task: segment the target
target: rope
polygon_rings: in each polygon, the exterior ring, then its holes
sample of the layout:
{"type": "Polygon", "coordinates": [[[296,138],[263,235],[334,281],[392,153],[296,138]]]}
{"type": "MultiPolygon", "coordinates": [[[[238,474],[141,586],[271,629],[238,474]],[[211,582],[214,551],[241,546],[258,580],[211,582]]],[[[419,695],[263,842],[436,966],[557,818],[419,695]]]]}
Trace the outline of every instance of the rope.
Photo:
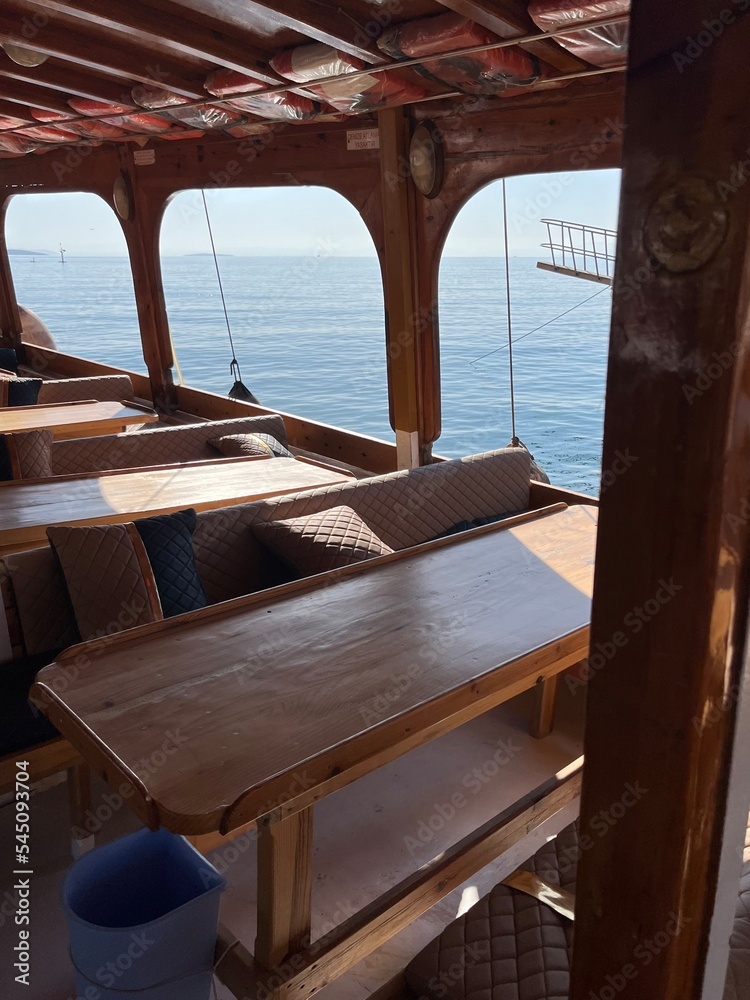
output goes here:
{"type": "MultiPolygon", "coordinates": [[[[609,290],[609,286],[605,285],[595,293],[578,303],[570,307],[544,323],[538,326],[512,341],[513,344],[517,344],[527,337],[552,324],[595,298],[603,292],[609,290]]],[[[474,365],[506,348],[505,344],[471,361],[470,364],[474,365]]]]}
{"type": "Polygon", "coordinates": [[[505,256],[506,290],[508,335],[510,396],[512,431],[512,446],[517,447],[519,442],[516,433],[515,399],[514,388],[513,355],[511,294],[510,285],[509,250],[507,207],[506,179],[502,178],[503,211],[504,246],[505,256]]]}
{"type": "Polygon", "coordinates": [[[201,189],[207,225],[222,304],[226,323],[229,342],[232,353],[232,359],[230,363],[230,371],[235,377],[237,381],[241,381],[241,375],[239,363],[237,359],[226,302],[213,233],[205,192],[205,190],[201,189]]]}

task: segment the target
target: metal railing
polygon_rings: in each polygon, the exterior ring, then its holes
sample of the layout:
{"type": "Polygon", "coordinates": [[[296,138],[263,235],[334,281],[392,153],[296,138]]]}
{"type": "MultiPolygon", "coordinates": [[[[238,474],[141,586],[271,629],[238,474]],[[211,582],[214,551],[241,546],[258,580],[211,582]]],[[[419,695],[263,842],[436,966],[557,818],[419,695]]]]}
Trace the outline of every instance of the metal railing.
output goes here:
{"type": "Polygon", "coordinates": [[[606,283],[611,283],[614,273],[617,233],[613,230],[550,219],[541,219],[542,224],[546,225],[548,240],[541,246],[551,252],[551,264],[542,265],[545,269],[558,270],[606,283]]]}

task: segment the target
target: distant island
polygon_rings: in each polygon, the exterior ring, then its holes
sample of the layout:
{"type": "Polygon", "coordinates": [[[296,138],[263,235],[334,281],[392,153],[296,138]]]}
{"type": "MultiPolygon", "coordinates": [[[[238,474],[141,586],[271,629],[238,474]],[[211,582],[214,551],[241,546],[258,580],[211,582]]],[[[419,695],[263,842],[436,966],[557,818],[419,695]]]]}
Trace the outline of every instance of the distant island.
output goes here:
{"type": "Polygon", "coordinates": [[[41,256],[52,255],[47,251],[32,251],[17,249],[9,249],[8,254],[12,256],[14,255],[19,256],[41,256]]]}
{"type": "MultiPolygon", "coordinates": [[[[187,257],[213,257],[213,253],[193,253],[181,255],[187,257]]],[[[220,253],[215,256],[220,257],[234,257],[234,254],[220,253]]]]}

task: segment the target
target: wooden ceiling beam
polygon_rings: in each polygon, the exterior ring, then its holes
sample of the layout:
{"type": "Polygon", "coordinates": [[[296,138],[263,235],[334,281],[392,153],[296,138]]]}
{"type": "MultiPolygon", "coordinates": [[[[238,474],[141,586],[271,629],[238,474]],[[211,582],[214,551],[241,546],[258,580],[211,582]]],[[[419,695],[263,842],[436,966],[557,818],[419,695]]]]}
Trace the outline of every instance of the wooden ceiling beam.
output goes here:
{"type": "Polygon", "coordinates": [[[129,99],[129,84],[100,76],[79,71],[51,61],[35,68],[27,68],[19,66],[7,58],[0,58],[0,78],[6,78],[37,85],[51,90],[89,99],[115,103],[129,99]]]}
{"type": "Polygon", "coordinates": [[[0,116],[17,119],[24,122],[38,124],[30,113],[28,109],[7,101],[0,99],[0,116]]]}
{"type": "Polygon", "coordinates": [[[272,84],[279,82],[279,77],[268,68],[268,55],[257,47],[250,31],[246,33],[228,29],[228,25],[216,17],[188,9],[175,0],[154,0],[148,4],[130,0],[108,0],[105,6],[100,0],[45,0],[45,8],[72,15],[110,30],[115,30],[141,43],[157,37],[165,48],[178,55],[196,58],[254,76],[261,82],[272,84]]]}
{"type": "Polygon", "coordinates": [[[382,64],[387,61],[374,42],[374,33],[368,31],[367,27],[342,12],[342,8],[311,0],[244,0],[241,6],[252,16],[253,10],[279,24],[307,36],[312,40],[324,43],[371,64],[382,64]]]}
{"type": "MultiPolygon", "coordinates": [[[[441,5],[482,26],[504,39],[531,33],[538,29],[528,14],[525,5],[491,0],[437,0],[441,5]]],[[[544,39],[537,42],[524,43],[523,48],[563,73],[569,73],[588,68],[588,64],[569,53],[553,40],[544,39]]]]}
{"type": "Polygon", "coordinates": [[[7,40],[77,65],[106,73],[114,73],[134,82],[160,85],[192,100],[206,95],[198,74],[192,73],[179,62],[166,56],[163,50],[154,46],[136,45],[115,34],[94,30],[82,21],[50,19],[46,8],[4,0],[0,12],[0,40],[7,40]],[[23,33],[24,21],[34,23],[34,13],[42,18],[32,38],[23,33]]]}
{"type": "Polygon", "coordinates": [[[3,77],[0,77],[0,99],[27,107],[36,108],[42,110],[70,114],[71,110],[64,98],[57,92],[48,90],[42,87],[3,77]]]}

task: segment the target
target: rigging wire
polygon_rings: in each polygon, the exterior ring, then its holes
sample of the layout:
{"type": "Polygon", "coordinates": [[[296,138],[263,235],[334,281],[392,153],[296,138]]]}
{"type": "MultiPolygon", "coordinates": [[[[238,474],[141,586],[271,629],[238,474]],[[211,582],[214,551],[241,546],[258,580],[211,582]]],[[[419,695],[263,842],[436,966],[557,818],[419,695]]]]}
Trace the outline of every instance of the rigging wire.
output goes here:
{"type": "Polygon", "coordinates": [[[207,225],[220,293],[225,319],[230,346],[232,353],[232,364],[237,366],[239,372],[239,365],[236,358],[236,353],[232,335],[231,328],[217,255],[214,238],[206,197],[205,190],[201,188],[201,193],[203,202],[207,225]]]}
{"type": "Polygon", "coordinates": [[[233,339],[224,290],[207,202],[205,190],[201,188],[201,192],[206,220],[221,299],[232,357],[230,364],[230,373],[234,379],[234,384],[230,390],[229,396],[234,398],[248,401],[257,404],[258,400],[243,383],[239,364],[233,339]]]}
{"type": "MultiPolygon", "coordinates": [[[[512,344],[516,344],[526,338],[552,324],[595,298],[610,287],[605,285],[595,293],[570,307],[544,323],[528,331],[519,337],[513,339],[512,344]]],[[[476,365],[481,361],[505,349],[505,345],[503,345],[484,354],[470,362],[470,365],[476,365]]]]}
{"type": "Polygon", "coordinates": [[[509,251],[506,180],[503,176],[502,181],[504,242],[505,262],[507,314],[508,336],[510,393],[512,436],[512,446],[517,448],[519,441],[516,432],[515,397],[514,388],[513,355],[511,293],[510,282],[509,251]]]}

